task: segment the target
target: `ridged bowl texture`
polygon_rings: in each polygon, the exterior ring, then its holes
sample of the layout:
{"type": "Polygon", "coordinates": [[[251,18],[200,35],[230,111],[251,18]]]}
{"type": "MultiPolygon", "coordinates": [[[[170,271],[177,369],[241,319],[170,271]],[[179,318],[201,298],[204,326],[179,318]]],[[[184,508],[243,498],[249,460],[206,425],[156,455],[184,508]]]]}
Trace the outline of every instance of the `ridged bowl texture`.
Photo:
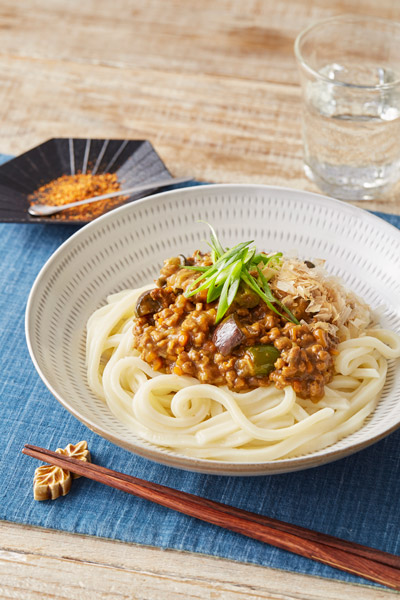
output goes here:
{"type": "Polygon", "coordinates": [[[116,209],[88,224],[65,242],[51,257],[40,272],[30,294],[26,315],[27,343],[36,369],[49,389],[65,408],[98,434],[135,453],[161,463],[194,471],[232,475],[258,475],[287,472],[317,466],[351,454],[384,437],[400,425],[400,371],[392,361],[380,402],[375,411],[360,430],[325,449],[301,457],[264,463],[229,463],[188,458],[171,451],[161,449],[140,439],[114,417],[104,403],[93,395],[86,382],[85,350],[85,324],[94,310],[104,304],[107,296],[111,293],[149,283],[155,278],[165,258],[207,248],[208,228],[202,221],[212,223],[225,247],[243,241],[254,240],[258,248],[267,251],[296,252],[303,259],[324,258],[329,272],[342,278],[347,286],[380,311],[381,326],[400,332],[400,231],[367,212],[342,202],[302,191],[255,185],[236,185],[232,184],[192,187],[159,194],[116,209]]]}

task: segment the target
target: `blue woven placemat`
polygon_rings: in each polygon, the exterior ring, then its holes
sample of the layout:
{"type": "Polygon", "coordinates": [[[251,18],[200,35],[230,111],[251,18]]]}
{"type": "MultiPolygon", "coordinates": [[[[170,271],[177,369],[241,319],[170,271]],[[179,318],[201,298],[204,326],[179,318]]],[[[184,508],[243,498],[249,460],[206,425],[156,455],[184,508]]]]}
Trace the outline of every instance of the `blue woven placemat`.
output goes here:
{"type": "MultiPolygon", "coordinates": [[[[39,270],[50,255],[77,227],[65,225],[1,224],[0,229],[0,330],[1,352],[0,385],[1,394],[0,451],[0,519],[160,547],[198,552],[291,571],[368,584],[365,580],[207,524],[82,478],[76,481],[68,495],[53,502],[34,502],[32,492],[32,477],[38,462],[20,454],[26,442],[54,449],[83,439],[87,440],[95,462],[143,478],[252,511],[304,526],[394,553],[400,553],[400,431],[356,455],[322,467],[297,473],[253,478],[218,477],[186,472],[155,464],[117,447],[91,432],[59,405],[36,374],[26,348],[24,332],[24,312],[29,291],[39,270]]],[[[380,215],[394,225],[400,228],[400,217],[380,215]]]]}

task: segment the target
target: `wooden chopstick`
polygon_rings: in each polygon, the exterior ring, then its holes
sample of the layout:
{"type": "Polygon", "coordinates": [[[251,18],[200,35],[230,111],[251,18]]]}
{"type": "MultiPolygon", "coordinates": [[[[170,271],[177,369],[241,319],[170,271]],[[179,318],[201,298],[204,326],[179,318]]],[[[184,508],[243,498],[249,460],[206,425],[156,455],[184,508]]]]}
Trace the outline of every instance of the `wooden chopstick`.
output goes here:
{"type": "MultiPolygon", "coordinates": [[[[255,523],[272,527],[278,530],[295,535],[299,535],[304,538],[330,546],[344,550],[350,551],[354,554],[400,569],[400,556],[393,555],[379,550],[315,531],[302,527],[240,509],[224,504],[205,499],[198,496],[167,487],[122,473],[117,472],[98,465],[93,465],[96,472],[108,474],[113,473],[125,481],[134,483],[158,492],[167,493],[172,497],[190,499],[195,503],[212,507],[218,506],[222,508],[226,514],[241,517],[255,523]]],[[[48,456],[59,457],[59,455],[49,450],[26,444],[24,448],[45,452],[48,456]]]]}
{"type": "Polygon", "coordinates": [[[143,480],[90,463],[86,463],[27,443],[21,452],[25,454],[126,492],[151,501],[180,512],[297,554],[365,578],[400,591],[400,557],[334,537],[252,513],[177,490],[143,480]]]}

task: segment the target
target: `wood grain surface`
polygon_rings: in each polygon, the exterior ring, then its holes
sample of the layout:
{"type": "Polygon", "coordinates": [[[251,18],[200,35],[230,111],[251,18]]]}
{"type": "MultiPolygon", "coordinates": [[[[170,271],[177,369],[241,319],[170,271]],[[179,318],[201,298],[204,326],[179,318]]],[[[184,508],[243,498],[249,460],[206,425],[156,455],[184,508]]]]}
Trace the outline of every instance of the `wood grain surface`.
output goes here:
{"type": "MultiPolygon", "coordinates": [[[[318,19],[345,12],[366,14],[400,20],[400,3],[396,0],[350,0],[346,1],[274,0],[126,0],[90,0],[76,0],[2,0],[0,4],[0,105],[1,151],[17,154],[51,137],[68,136],[145,138],[151,140],[175,176],[190,174],[203,181],[263,183],[319,191],[303,174],[302,161],[300,90],[293,51],[294,38],[303,28],[318,19]]],[[[400,214],[400,184],[391,194],[376,201],[362,202],[362,206],[400,214]]]]}
{"type": "Polygon", "coordinates": [[[363,586],[352,586],[340,582],[294,574],[272,569],[194,554],[153,548],[8,523],[0,521],[0,595],[1,599],[42,600],[98,600],[130,599],[141,600],[386,600],[399,596],[395,593],[363,586]]]}
{"type": "MultiPolygon", "coordinates": [[[[0,0],[0,153],[19,154],[50,138],[61,136],[115,137],[150,140],[175,176],[192,175],[202,181],[263,183],[319,191],[303,174],[302,161],[300,90],[293,52],[294,37],[305,27],[322,18],[343,13],[366,14],[400,21],[400,1],[392,0],[150,0],[0,0]]],[[[381,600],[395,593],[201,556],[143,547],[2,522],[0,526],[0,597],[25,600],[54,598],[227,599],[334,600],[338,599],[381,600]]],[[[358,203],[367,208],[400,214],[400,184],[391,194],[376,201],[358,203]]]]}

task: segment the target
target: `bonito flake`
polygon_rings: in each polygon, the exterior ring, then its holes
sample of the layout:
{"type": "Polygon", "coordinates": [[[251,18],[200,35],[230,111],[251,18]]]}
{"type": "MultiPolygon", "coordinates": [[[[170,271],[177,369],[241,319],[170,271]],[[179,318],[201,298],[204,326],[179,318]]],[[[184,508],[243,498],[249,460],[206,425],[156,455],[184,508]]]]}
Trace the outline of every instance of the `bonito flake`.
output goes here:
{"type": "Polygon", "coordinates": [[[346,289],[339,278],[327,275],[323,267],[325,261],[320,260],[314,261],[315,267],[310,267],[301,260],[292,259],[284,259],[281,267],[277,274],[270,282],[272,291],[278,292],[282,302],[290,309],[296,299],[303,299],[309,302],[306,311],[314,320],[308,325],[312,329],[322,328],[333,335],[337,335],[340,340],[359,335],[366,329],[371,321],[371,312],[369,306],[352,292],[346,289]]]}

